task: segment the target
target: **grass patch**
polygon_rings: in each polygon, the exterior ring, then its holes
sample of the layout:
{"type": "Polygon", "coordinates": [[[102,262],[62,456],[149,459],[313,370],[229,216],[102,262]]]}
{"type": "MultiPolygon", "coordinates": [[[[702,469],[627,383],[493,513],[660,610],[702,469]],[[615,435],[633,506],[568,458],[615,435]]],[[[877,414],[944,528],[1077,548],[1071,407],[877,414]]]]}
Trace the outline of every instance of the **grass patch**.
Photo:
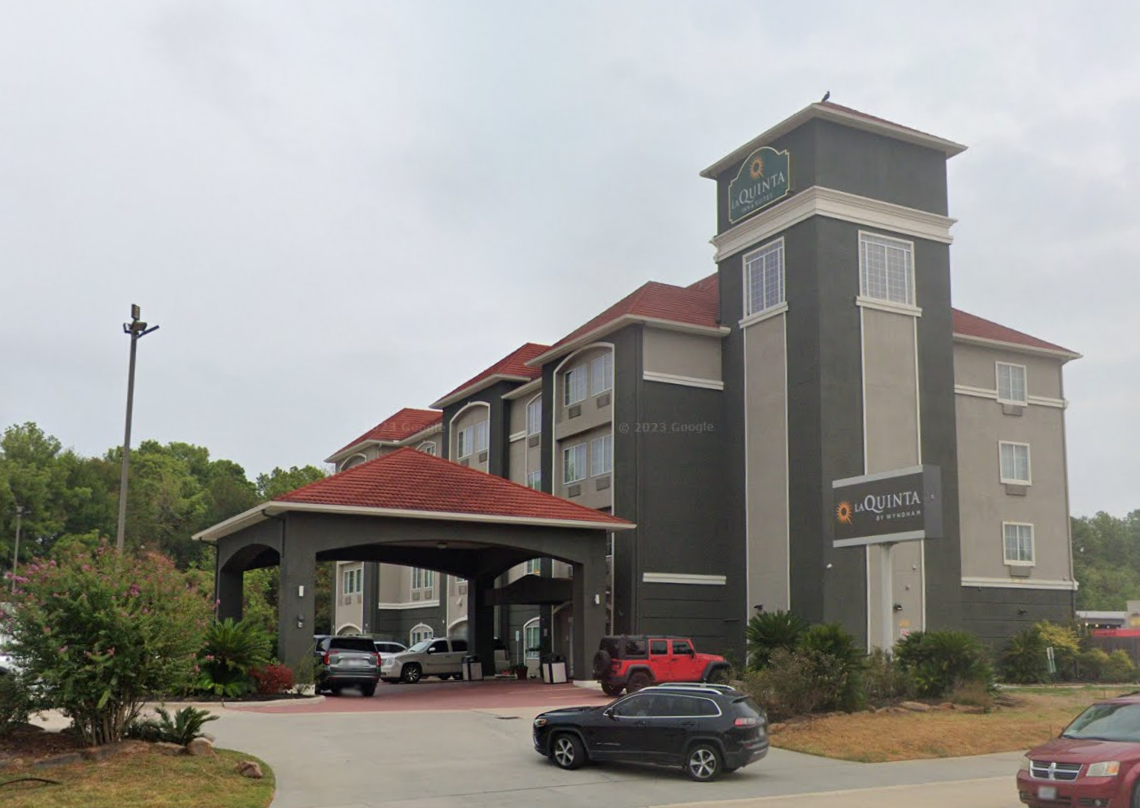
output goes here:
{"type": "Polygon", "coordinates": [[[60,781],[61,785],[15,784],[0,788],[0,804],[5,808],[119,808],[123,806],[146,806],[150,808],[266,808],[273,797],[275,786],[274,774],[264,762],[243,753],[217,749],[217,758],[163,755],[140,743],[131,750],[97,762],[84,762],[46,769],[8,769],[0,773],[0,784],[24,776],[40,777],[60,781]],[[265,776],[259,781],[237,775],[235,766],[239,760],[253,760],[259,763],[265,776]]]}
{"type": "Polygon", "coordinates": [[[879,762],[963,756],[1027,750],[1056,736],[1076,715],[1093,702],[1130,691],[1089,686],[1072,688],[1030,687],[1003,690],[993,711],[986,714],[969,714],[950,711],[935,711],[923,713],[859,713],[829,716],[787,725],[770,738],[775,747],[833,758],[861,762],[879,762]]]}

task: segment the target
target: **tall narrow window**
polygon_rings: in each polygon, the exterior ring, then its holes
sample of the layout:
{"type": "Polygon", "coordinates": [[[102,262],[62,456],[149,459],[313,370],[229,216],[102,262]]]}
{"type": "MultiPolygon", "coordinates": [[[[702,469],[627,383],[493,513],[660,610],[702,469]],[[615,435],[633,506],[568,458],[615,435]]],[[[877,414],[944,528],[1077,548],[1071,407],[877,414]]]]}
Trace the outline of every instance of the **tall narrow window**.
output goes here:
{"type": "Polygon", "coordinates": [[[527,472],[527,487],[537,490],[541,490],[542,480],[541,469],[527,472]]]}
{"type": "Polygon", "coordinates": [[[586,475],[586,443],[581,443],[564,449],[564,483],[573,483],[584,479],[586,475]]]}
{"type": "Polygon", "coordinates": [[[745,260],[746,300],[746,315],[756,314],[776,307],[785,302],[784,240],[780,239],[748,255],[745,260]]]}
{"type": "Polygon", "coordinates": [[[459,431],[456,439],[457,457],[461,459],[467,457],[474,451],[473,446],[473,427],[468,427],[459,431]]]}
{"type": "Polygon", "coordinates": [[[540,655],[540,649],[541,641],[539,620],[536,618],[524,625],[524,639],[525,655],[527,659],[538,659],[540,655]]]}
{"type": "Polygon", "coordinates": [[[539,434],[542,429],[542,401],[541,397],[537,397],[527,405],[527,435],[532,435],[539,434]]]}
{"type": "Polygon", "coordinates": [[[860,233],[861,296],[868,298],[910,306],[915,306],[913,247],[911,242],[880,236],[860,233]]]}
{"type": "Polygon", "coordinates": [[[420,568],[412,568],[412,590],[431,589],[434,584],[434,571],[420,568]]]}
{"type": "Polygon", "coordinates": [[[1035,564],[1034,551],[1034,528],[1032,524],[1018,523],[1003,523],[1004,563],[1014,565],[1031,565],[1035,564]]]}
{"type": "Polygon", "coordinates": [[[590,395],[595,395],[612,389],[613,361],[613,356],[610,351],[590,361],[590,395]]]}
{"type": "Polygon", "coordinates": [[[1031,484],[1030,451],[1029,444],[1017,443],[999,442],[1000,466],[1000,478],[1002,483],[1031,484]]]}
{"type": "Polygon", "coordinates": [[[613,440],[612,435],[608,435],[591,441],[590,450],[591,476],[596,476],[612,472],[612,458],[613,440]]]}
{"type": "Polygon", "coordinates": [[[487,450],[488,444],[489,420],[484,420],[473,425],[473,452],[481,452],[487,450]]]}
{"type": "Polygon", "coordinates": [[[534,558],[526,562],[526,573],[528,574],[541,575],[541,558],[534,558]]]}
{"type": "Polygon", "coordinates": [[[569,406],[584,400],[587,394],[587,369],[585,365],[579,365],[564,375],[564,404],[569,406]]]}
{"type": "Polygon", "coordinates": [[[1027,401],[1026,370],[1025,366],[998,362],[996,365],[999,402],[1025,405],[1027,401]]]}

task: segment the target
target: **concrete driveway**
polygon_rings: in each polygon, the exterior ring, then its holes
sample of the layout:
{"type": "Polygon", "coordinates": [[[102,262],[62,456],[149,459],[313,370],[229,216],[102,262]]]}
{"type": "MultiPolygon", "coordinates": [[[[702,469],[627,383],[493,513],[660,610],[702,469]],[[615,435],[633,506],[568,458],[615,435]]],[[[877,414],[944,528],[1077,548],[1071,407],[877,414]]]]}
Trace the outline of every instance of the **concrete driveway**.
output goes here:
{"type": "MultiPolygon", "coordinates": [[[[1013,784],[1020,753],[943,760],[880,764],[846,763],[774,749],[764,760],[711,784],[692,783],[673,770],[612,765],[587,767],[571,773],[559,770],[532,750],[530,719],[543,708],[514,705],[427,710],[390,710],[377,699],[329,700],[324,712],[309,707],[288,712],[221,710],[222,720],[210,725],[220,746],[248,751],[268,761],[279,778],[274,808],[492,808],[506,804],[558,808],[635,808],[689,805],[726,801],[726,807],[789,805],[799,808],[968,805],[974,808],[1014,808],[1020,804],[1013,784]]],[[[595,703],[600,693],[557,691],[554,707],[570,702],[595,703]]],[[[403,698],[418,699],[430,692],[424,687],[403,698]]]]}

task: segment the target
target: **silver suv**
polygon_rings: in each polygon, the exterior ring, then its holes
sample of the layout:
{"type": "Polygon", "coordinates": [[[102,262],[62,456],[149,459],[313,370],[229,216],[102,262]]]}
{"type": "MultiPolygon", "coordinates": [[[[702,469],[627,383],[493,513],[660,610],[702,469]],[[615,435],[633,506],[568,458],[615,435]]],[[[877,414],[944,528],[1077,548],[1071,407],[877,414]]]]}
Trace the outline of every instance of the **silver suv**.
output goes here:
{"type": "Polygon", "coordinates": [[[436,676],[445,680],[450,678],[463,679],[463,658],[467,653],[468,645],[466,640],[438,638],[420,641],[401,653],[383,655],[381,665],[380,676],[383,681],[391,683],[402,681],[408,683],[416,683],[426,676],[436,676]]]}

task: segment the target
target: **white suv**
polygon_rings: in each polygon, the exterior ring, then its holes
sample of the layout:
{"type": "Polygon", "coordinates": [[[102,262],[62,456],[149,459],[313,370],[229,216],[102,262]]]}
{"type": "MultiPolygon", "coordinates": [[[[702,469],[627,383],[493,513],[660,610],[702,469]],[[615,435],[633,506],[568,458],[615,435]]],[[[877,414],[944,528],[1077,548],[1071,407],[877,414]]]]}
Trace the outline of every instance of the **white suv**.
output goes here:
{"type": "Polygon", "coordinates": [[[437,676],[441,679],[463,679],[463,658],[467,653],[468,645],[466,640],[460,639],[452,640],[440,638],[425,640],[415,644],[404,652],[383,656],[381,664],[381,680],[391,683],[402,681],[408,683],[416,683],[426,676],[437,676]]]}

